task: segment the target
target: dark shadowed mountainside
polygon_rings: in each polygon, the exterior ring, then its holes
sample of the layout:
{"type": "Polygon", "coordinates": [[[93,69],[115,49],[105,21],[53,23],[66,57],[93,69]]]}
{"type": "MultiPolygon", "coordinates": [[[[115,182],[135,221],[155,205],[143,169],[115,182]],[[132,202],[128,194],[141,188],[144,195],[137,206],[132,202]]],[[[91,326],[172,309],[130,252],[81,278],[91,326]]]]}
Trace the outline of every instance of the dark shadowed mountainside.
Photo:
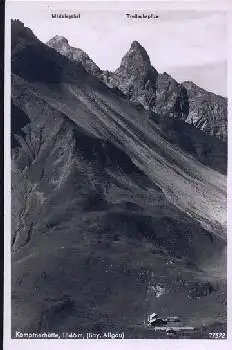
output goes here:
{"type": "MultiPolygon", "coordinates": [[[[18,22],[12,22],[12,36],[15,40],[12,55],[12,106],[11,110],[12,140],[12,337],[18,329],[25,331],[79,331],[88,332],[123,331],[126,338],[155,338],[163,335],[146,328],[144,322],[148,314],[157,312],[164,316],[179,315],[185,324],[196,327],[202,335],[203,329],[214,329],[216,320],[226,329],[226,185],[225,165],[220,163],[219,155],[212,167],[204,165],[200,150],[195,156],[186,141],[179,140],[177,123],[166,127],[160,115],[154,122],[152,113],[130,101],[116,89],[109,88],[80,62],[60,54],[34,37],[26,28],[18,30],[18,22]],[[220,168],[221,173],[214,169],[220,168]],[[170,135],[172,128],[174,136],[170,135]]],[[[202,143],[201,131],[198,141],[190,140],[194,146],[202,143]]],[[[184,133],[188,133],[181,124],[184,133]]]]}

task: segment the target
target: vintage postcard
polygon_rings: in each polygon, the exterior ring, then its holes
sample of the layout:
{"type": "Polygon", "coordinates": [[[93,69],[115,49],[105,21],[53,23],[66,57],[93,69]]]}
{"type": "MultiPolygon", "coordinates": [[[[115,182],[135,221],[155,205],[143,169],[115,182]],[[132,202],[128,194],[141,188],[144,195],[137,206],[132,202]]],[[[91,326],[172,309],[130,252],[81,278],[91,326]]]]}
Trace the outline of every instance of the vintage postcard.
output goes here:
{"type": "Polygon", "coordinates": [[[229,349],[230,332],[229,319],[229,298],[230,270],[227,238],[230,232],[227,198],[230,190],[227,183],[230,165],[228,154],[229,134],[228,129],[230,18],[229,2],[204,1],[158,2],[70,1],[8,1],[6,5],[5,94],[5,268],[4,331],[5,349],[51,349],[127,347],[131,349],[229,349]]]}

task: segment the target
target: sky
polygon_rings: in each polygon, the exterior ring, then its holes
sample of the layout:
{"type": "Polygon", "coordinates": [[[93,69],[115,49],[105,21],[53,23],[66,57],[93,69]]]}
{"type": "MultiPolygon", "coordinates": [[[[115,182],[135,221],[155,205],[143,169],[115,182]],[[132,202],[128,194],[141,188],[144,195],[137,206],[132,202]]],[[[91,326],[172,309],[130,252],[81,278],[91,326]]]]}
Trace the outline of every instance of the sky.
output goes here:
{"type": "Polygon", "coordinates": [[[35,2],[31,3],[18,2],[10,5],[11,18],[20,19],[27,26],[31,28],[36,36],[45,43],[55,35],[61,35],[67,38],[71,46],[78,47],[85,51],[101,69],[115,70],[120,64],[122,58],[128,50],[133,40],[137,40],[146,50],[154,67],[161,73],[165,71],[170,74],[178,81],[191,80],[207,90],[226,96],[227,37],[227,28],[226,13],[222,11],[171,10],[163,10],[150,3],[141,3],[140,11],[133,9],[133,5],[109,6],[100,5],[94,9],[90,6],[86,7],[80,4],[50,3],[35,2]],[[51,13],[81,13],[81,19],[53,19],[51,13]],[[127,19],[126,13],[132,14],[136,13],[153,14],[158,15],[159,19],[127,19]]]}

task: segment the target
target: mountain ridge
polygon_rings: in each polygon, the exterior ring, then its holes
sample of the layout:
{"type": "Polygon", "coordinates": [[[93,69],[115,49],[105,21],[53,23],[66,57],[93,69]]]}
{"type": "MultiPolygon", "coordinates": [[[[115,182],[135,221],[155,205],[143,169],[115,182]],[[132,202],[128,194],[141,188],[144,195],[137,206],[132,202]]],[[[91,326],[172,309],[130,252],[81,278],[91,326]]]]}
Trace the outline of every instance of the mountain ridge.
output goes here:
{"type": "Polygon", "coordinates": [[[87,53],[86,53],[81,49],[70,46],[67,39],[62,36],[57,35],[51,39],[47,42],[47,45],[54,48],[55,47],[58,52],[64,55],[73,61],[77,61],[82,63],[85,68],[89,73],[98,77],[101,75],[101,71],[99,67],[91,60],[87,53]]]}
{"type": "MultiPolygon", "coordinates": [[[[149,56],[143,46],[135,40],[132,43],[128,51],[122,59],[120,67],[113,72],[103,71],[89,58],[83,60],[80,56],[72,56],[72,59],[82,63],[88,72],[94,75],[104,82],[110,87],[116,87],[133,102],[139,103],[149,110],[156,113],[169,117],[181,119],[197,128],[201,129],[206,134],[215,136],[224,141],[227,141],[227,99],[201,88],[192,82],[187,82],[179,83],[165,72],[161,74],[152,66],[149,56]],[[193,85],[195,93],[195,103],[192,101],[193,89],[193,85]]],[[[51,47],[59,51],[60,53],[69,57],[72,50],[81,50],[67,47],[65,51],[59,48],[53,37],[47,44],[51,47]]]]}

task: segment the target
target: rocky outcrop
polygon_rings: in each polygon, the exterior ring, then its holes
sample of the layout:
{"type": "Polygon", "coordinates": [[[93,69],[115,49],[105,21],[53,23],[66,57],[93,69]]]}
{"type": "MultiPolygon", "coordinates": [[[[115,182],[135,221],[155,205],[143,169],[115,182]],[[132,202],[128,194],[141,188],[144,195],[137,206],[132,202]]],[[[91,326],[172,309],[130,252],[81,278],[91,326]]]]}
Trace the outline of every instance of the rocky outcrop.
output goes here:
{"type": "Polygon", "coordinates": [[[107,85],[114,86],[118,87],[132,102],[136,102],[140,103],[147,109],[154,109],[156,102],[155,94],[156,88],[156,81],[158,76],[158,72],[152,67],[149,56],[143,47],[136,41],[131,44],[131,48],[123,58],[120,67],[113,73],[109,74],[105,77],[105,81],[107,85]]]}
{"type": "Polygon", "coordinates": [[[71,46],[70,46],[68,41],[65,37],[57,35],[47,42],[47,45],[66,57],[75,62],[79,62],[82,63],[87,72],[99,78],[101,77],[102,73],[100,69],[90,58],[84,51],[79,48],[75,48],[71,46]]]}
{"type": "Polygon", "coordinates": [[[163,116],[175,118],[183,120],[206,133],[206,134],[215,136],[225,142],[227,138],[227,99],[210,92],[208,92],[191,82],[179,83],[165,72],[160,75],[151,64],[149,57],[144,48],[135,40],[126,54],[123,58],[120,67],[114,72],[106,75],[105,82],[111,86],[117,86],[131,101],[140,103],[147,109],[155,113],[163,116]]]}
{"type": "Polygon", "coordinates": [[[183,120],[206,133],[206,134],[215,136],[225,142],[227,138],[227,99],[202,89],[192,82],[179,83],[165,72],[161,74],[152,66],[150,59],[146,51],[137,41],[133,41],[129,50],[122,59],[120,67],[113,72],[103,71],[96,65],[84,51],[78,48],[71,47],[66,38],[59,36],[55,36],[46,44],[73,61],[82,63],[86,70],[91,74],[97,77],[112,88],[118,88],[130,101],[140,104],[146,109],[154,113],[167,117],[175,118],[183,120]]]}
{"type": "Polygon", "coordinates": [[[201,88],[192,82],[187,81],[181,84],[186,89],[188,98],[189,108],[189,112],[185,121],[202,130],[205,133],[209,135],[213,135],[222,140],[226,142],[227,136],[227,99],[223,97],[207,91],[201,88]]]}
{"type": "Polygon", "coordinates": [[[156,104],[154,110],[155,113],[163,115],[169,117],[177,118],[183,120],[185,120],[188,114],[189,108],[189,102],[187,96],[186,90],[169,75],[165,71],[163,74],[159,74],[157,78],[156,87],[156,104]]]}
{"type": "Polygon", "coordinates": [[[144,108],[156,113],[184,119],[186,118],[188,111],[188,102],[186,96],[186,90],[165,72],[164,74],[159,74],[155,68],[151,64],[150,59],[145,49],[136,41],[134,41],[126,55],[122,59],[120,67],[114,72],[105,76],[105,82],[109,85],[118,87],[132,102],[136,102],[142,104],[144,108]]]}

